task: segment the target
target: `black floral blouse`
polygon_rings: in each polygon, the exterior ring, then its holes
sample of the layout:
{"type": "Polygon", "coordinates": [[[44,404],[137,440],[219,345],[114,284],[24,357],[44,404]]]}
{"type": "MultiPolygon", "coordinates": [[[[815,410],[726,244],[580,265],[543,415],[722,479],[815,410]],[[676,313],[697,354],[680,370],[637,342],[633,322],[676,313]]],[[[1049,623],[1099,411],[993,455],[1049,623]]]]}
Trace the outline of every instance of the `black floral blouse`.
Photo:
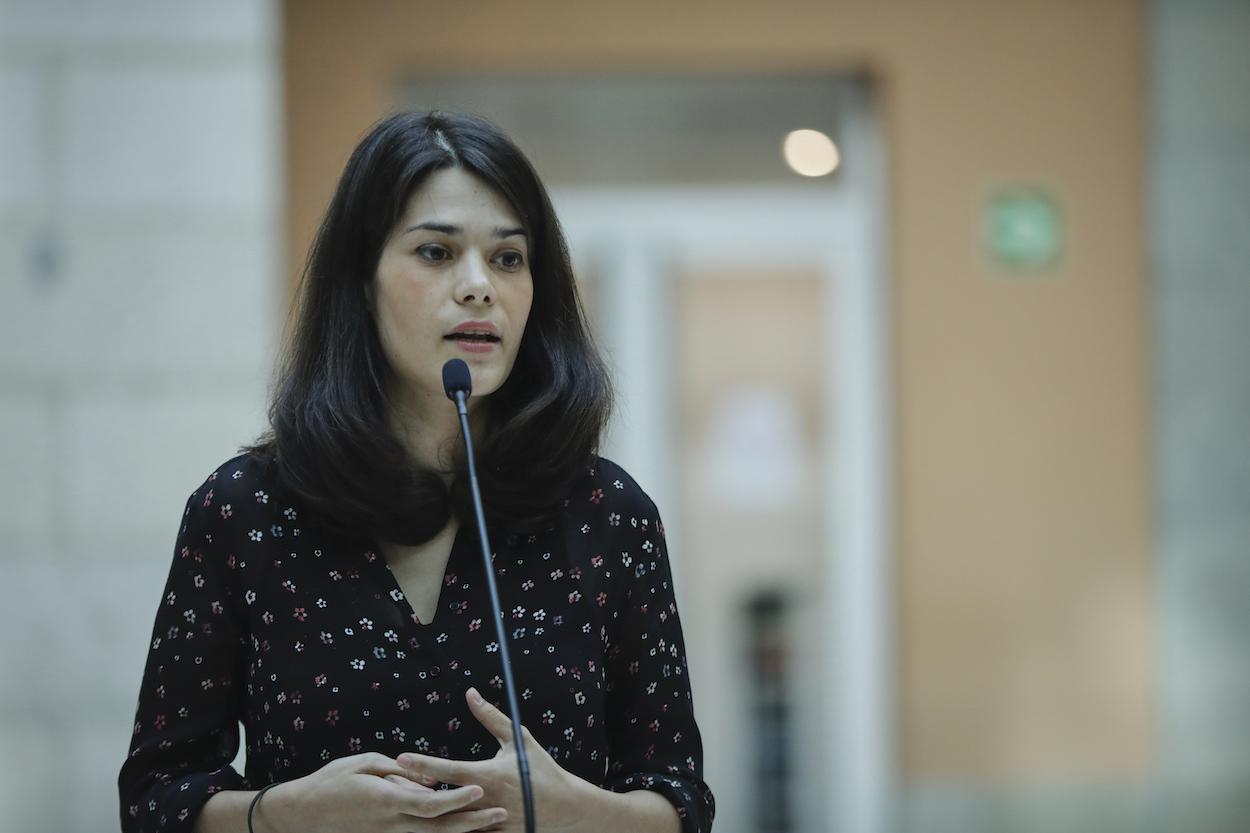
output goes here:
{"type": "MultiPolygon", "coordinates": [[[[411,750],[458,760],[493,757],[499,745],[467,710],[463,692],[472,685],[507,712],[495,632],[473,524],[463,524],[452,548],[434,621],[420,623],[376,547],[320,530],[299,502],[283,492],[273,463],[245,454],[220,466],[188,500],[163,600],[157,614],[138,703],[130,752],[119,775],[122,831],[191,831],[202,804],[216,791],[252,788],[309,774],[333,759],[370,750],[392,757],[411,750]],[[240,722],[246,728],[246,772],[242,776],[229,765],[238,752],[240,722]]],[[[656,790],[674,803],[687,833],[711,830],[714,798],[702,778],[701,740],[693,713],[684,649],[659,517],[652,501],[621,468],[601,458],[570,493],[562,527],[523,537],[492,534],[493,557],[507,626],[523,722],[563,768],[608,790],[656,790]]]]}

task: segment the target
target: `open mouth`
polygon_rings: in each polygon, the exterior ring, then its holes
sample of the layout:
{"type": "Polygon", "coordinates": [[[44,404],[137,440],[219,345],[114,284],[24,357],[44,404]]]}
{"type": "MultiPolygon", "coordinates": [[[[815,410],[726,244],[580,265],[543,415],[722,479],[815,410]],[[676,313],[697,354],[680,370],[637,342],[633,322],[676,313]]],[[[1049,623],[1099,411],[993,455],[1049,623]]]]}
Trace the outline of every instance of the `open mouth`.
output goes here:
{"type": "Polygon", "coordinates": [[[480,333],[466,332],[464,333],[455,333],[445,336],[446,340],[460,341],[474,343],[497,343],[501,340],[498,336],[487,333],[480,333]]]}

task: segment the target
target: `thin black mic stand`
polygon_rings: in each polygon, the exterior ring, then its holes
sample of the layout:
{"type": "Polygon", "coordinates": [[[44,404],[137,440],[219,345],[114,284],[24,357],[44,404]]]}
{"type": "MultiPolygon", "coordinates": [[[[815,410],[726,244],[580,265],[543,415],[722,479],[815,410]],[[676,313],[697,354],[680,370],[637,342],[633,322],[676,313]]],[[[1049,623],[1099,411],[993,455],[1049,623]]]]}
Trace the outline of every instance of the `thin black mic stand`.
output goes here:
{"type": "Polygon", "coordinates": [[[505,629],[503,612],[495,578],[484,514],[475,467],[475,461],[467,411],[467,398],[471,390],[471,382],[467,365],[463,360],[452,359],[443,366],[443,377],[446,395],[455,402],[466,449],[468,473],[488,589],[493,607],[497,637],[499,643],[504,682],[511,714],[514,745],[516,751],[524,808],[526,833],[535,833],[534,805],[528,759],[524,745],[519,706],[511,668],[511,661],[505,629]]]}

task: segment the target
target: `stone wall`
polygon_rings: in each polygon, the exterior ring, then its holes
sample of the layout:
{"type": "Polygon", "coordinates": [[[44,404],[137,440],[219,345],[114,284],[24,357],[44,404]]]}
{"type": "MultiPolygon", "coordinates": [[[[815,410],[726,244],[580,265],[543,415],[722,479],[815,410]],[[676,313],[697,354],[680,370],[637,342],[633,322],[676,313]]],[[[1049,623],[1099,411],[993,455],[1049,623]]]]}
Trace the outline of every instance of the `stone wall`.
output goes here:
{"type": "Polygon", "coordinates": [[[276,4],[258,0],[112,0],[11,0],[0,7],[0,631],[0,829],[58,833],[116,830],[116,775],[126,750],[149,635],[186,497],[214,467],[259,433],[280,312],[280,85],[276,4]]]}

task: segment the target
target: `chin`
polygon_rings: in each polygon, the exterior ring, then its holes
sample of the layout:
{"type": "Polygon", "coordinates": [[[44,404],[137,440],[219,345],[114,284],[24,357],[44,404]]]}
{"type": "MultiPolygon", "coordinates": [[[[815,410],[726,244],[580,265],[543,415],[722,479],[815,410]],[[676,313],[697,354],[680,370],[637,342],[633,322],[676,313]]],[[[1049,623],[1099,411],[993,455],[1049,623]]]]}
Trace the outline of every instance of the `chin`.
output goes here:
{"type": "MultiPolygon", "coordinates": [[[[461,353],[450,357],[463,359],[468,366],[472,383],[471,400],[491,395],[503,386],[509,377],[515,361],[506,361],[507,357],[498,355],[473,355],[461,353]]],[[[441,386],[441,362],[436,370],[439,382],[441,386]]]]}
{"type": "Polygon", "coordinates": [[[501,387],[507,376],[494,367],[478,367],[470,363],[470,372],[473,388],[472,397],[476,398],[488,396],[496,391],[501,387]]]}

